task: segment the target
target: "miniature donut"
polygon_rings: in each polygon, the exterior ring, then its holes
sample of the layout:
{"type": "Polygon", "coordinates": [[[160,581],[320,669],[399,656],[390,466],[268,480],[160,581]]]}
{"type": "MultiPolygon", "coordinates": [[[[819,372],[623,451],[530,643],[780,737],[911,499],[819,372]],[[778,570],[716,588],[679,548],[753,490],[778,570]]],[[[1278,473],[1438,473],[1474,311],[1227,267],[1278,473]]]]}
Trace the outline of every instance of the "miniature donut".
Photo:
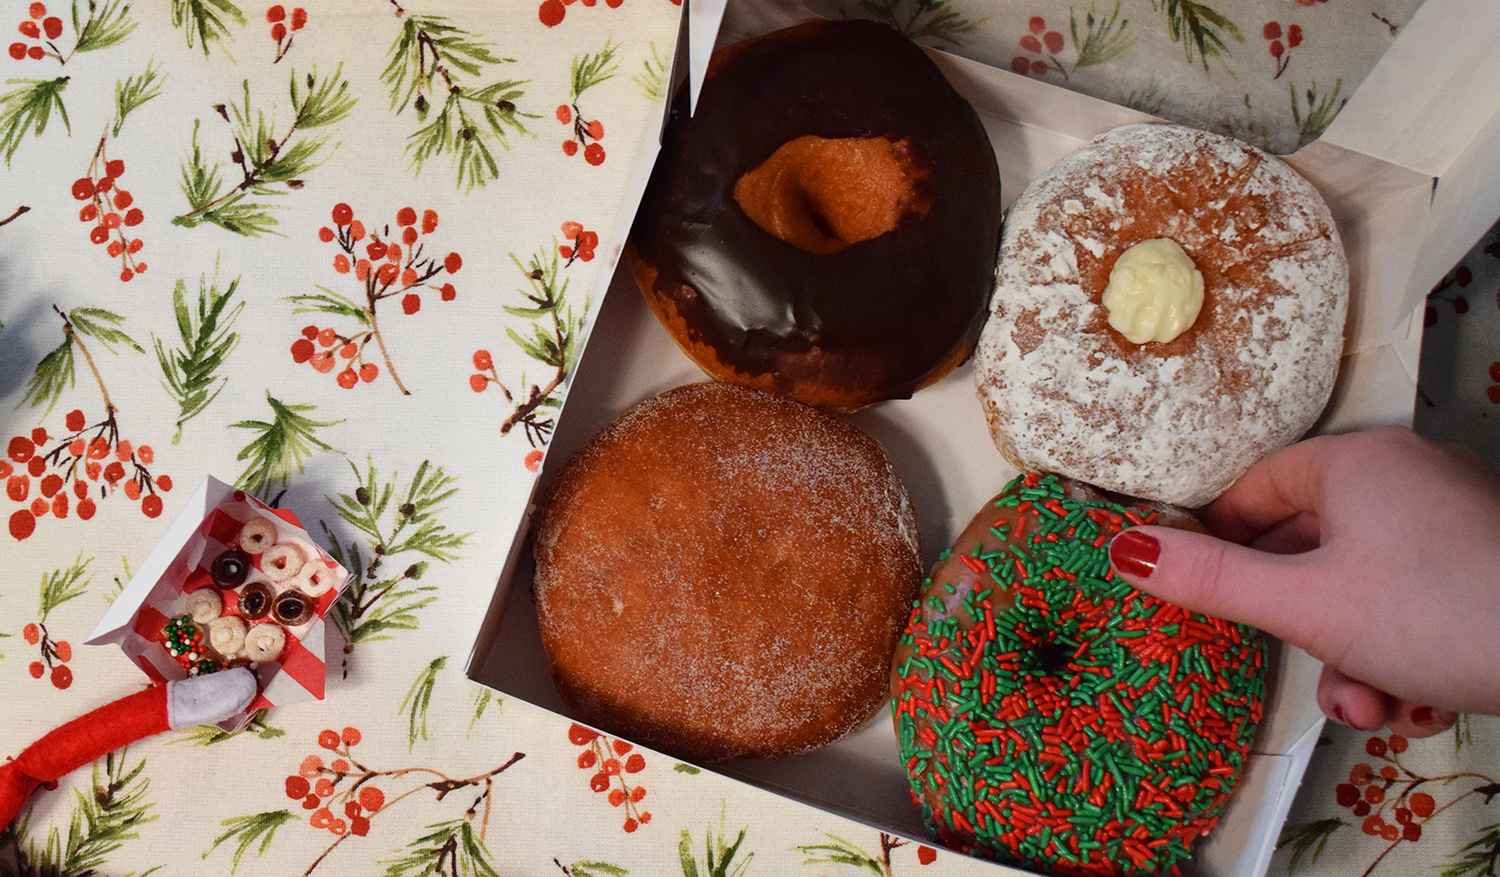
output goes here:
{"type": "Polygon", "coordinates": [[[261,572],[273,582],[278,584],[293,578],[298,575],[305,563],[305,555],[297,544],[284,542],[269,547],[260,557],[259,566],[261,572]]]}
{"type": "Polygon", "coordinates": [[[226,658],[231,658],[240,652],[245,645],[247,626],[243,618],[236,616],[223,616],[211,622],[208,627],[208,643],[215,651],[226,658]]]}
{"type": "Polygon", "coordinates": [[[244,551],[238,548],[229,548],[220,553],[210,565],[210,574],[215,585],[227,589],[235,589],[242,585],[247,579],[251,566],[250,559],[244,551]]]}
{"type": "Polygon", "coordinates": [[[313,598],[319,597],[333,588],[336,577],[334,570],[329,567],[318,556],[308,560],[303,566],[293,581],[293,586],[298,590],[313,598]]]}
{"type": "Polygon", "coordinates": [[[276,621],[288,627],[295,627],[304,623],[313,616],[315,607],[311,598],[294,589],[277,594],[272,604],[271,615],[276,621]]]}
{"type": "Polygon", "coordinates": [[[941,840],[960,850],[1063,875],[1140,875],[1174,872],[1195,840],[1216,824],[1241,774],[1263,707],[1264,640],[1255,629],[1183,610],[1129,587],[1109,566],[1108,543],[1122,529],[1145,523],[1201,529],[1190,515],[1166,506],[1105,494],[1076,482],[1029,473],[1012,481],[943,555],[925,584],[892,664],[893,713],[914,799],[941,840]]]}
{"type": "Polygon", "coordinates": [[[251,620],[257,620],[266,616],[270,612],[273,601],[273,594],[271,590],[264,582],[256,581],[246,585],[238,592],[237,612],[241,617],[251,620]]]}
{"type": "Polygon", "coordinates": [[[201,624],[207,624],[220,616],[223,611],[223,602],[217,591],[213,587],[196,589],[187,595],[186,602],[186,610],[192,621],[201,624]]]}
{"type": "Polygon", "coordinates": [[[249,629],[244,641],[244,654],[251,662],[262,663],[275,660],[282,654],[286,643],[286,634],[282,627],[276,624],[267,622],[255,625],[249,629]]]}
{"type": "Polygon", "coordinates": [[[1177,125],[1141,123],[1112,130],[1067,156],[1028,187],[1008,213],[992,313],[976,351],[974,377],[993,437],[1003,456],[1021,469],[1054,472],[1129,495],[1190,507],[1206,505],[1261,457],[1298,439],[1312,426],[1330,396],[1339,366],[1348,300],[1348,266],[1331,213],[1314,187],[1282,161],[1234,139],[1177,125]],[[1155,241],[1173,241],[1202,278],[1201,307],[1171,340],[1134,342],[1115,324],[1126,314],[1106,307],[1107,289],[1124,254],[1155,241]]]}
{"type": "Polygon", "coordinates": [[[203,636],[200,628],[189,615],[183,614],[166,619],[163,624],[161,639],[163,647],[174,660],[191,675],[197,675],[202,672],[215,672],[220,665],[204,656],[203,636]]]}
{"type": "Polygon", "coordinates": [[[636,284],[675,341],[709,376],[839,411],[912,395],[966,360],[976,341],[993,285],[1000,226],[1000,182],[995,155],[980,118],[921,49],[890,27],[870,21],[814,21],[735,43],[713,55],[696,109],[689,115],[686,89],[680,90],[626,252],[636,284]]]}
{"type": "Polygon", "coordinates": [[[277,531],[275,525],[267,519],[258,516],[252,518],[243,525],[237,537],[238,546],[249,554],[261,554],[277,542],[277,531]]]}
{"type": "Polygon", "coordinates": [[[687,759],[714,761],[736,756],[781,757],[829,743],[863,725],[888,699],[889,661],[922,575],[914,517],[905,491],[878,443],[847,422],[809,406],[751,389],[712,383],[679,387],[643,402],[620,416],[574,455],[546,494],[535,544],[535,601],[542,638],[558,693],[588,722],[687,759]]]}

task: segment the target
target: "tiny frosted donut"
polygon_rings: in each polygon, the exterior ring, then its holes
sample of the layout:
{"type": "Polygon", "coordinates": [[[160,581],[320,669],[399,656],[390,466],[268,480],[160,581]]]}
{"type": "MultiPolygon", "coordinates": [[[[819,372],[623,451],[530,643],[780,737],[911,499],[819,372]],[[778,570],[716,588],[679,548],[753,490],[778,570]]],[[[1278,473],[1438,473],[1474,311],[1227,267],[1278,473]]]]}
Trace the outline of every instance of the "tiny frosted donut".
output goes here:
{"type": "Polygon", "coordinates": [[[272,623],[262,623],[251,628],[245,638],[244,647],[245,656],[253,662],[260,663],[274,660],[280,656],[285,647],[286,635],[282,627],[272,623]]]}
{"type": "Polygon", "coordinates": [[[247,579],[251,566],[249,558],[245,552],[238,548],[229,548],[219,554],[211,564],[210,571],[214,584],[227,589],[235,589],[242,585],[247,579]]]}
{"type": "Polygon", "coordinates": [[[193,621],[200,624],[206,624],[216,619],[223,613],[223,602],[216,590],[210,587],[197,589],[187,596],[186,611],[193,621]]]}
{"type": "Polygon", "coordinates": [[[276,621],[289,627],[295,627],[306,622],[313,616],[315,609],[313,601],[310,597],[296,590],[287,590],[278,594],[273,602],[271,612],[276,621]]]}
{"type": "Polygon", "coordinates": [[[305,563],[292,583],[295,588],[312,598],[316,598],[331,590],[335,583],[336,577],[334,570],[329,567],[318,557],[314,557],[305,563]]]}
{"type": "Polygon", "coordinates": [[[1053,476],[1020,476],[972,521],[927,579],[892,665],[893,714],[914,800],[942,840],[960,850],[1063,875],[1141,875],[1175,872],[1197,838],[1216,825],[1238,781],[1262,712],[1264,643],[1256,629],[1187,611],[1137,591],[1115,575],[1108,561],[1108,541],[1121,530],[1142,523],[1202,529],[1193,517],[1170,507],[1111,495],[1053,476]]]}
{"type": "Polygon", "coordinates": [[[254,517],[243,525],[237,539],[240,548],[250,554],[261,554],[274,545],[277,540],[277,532],[274,524],[262,517],[254,517]]]}
{"type": "Polygon", "coordinates": [[[240,652],[246,643],[247,626],[242,618],[235,616],[223,616],[209,623],[209,645],[222,656],[229,658],[240,652]]]}
{"type": "Polygon", "coordinates": [[[262,555],[260,561],[260,571],[274,583],[282,583],[298,575],[305,563],[305,557],[301,548],[293,543],[279,543],[268,548],[262,555]]]}
{"type": "Polygon", "coordinates": [[[238,614],[243,617],[250,620],[257,620],[264,617],[270,612],[273,601],[273,592],[264,582],[256,581],[246,585],[239,593],[237,606],[238,614]]]}

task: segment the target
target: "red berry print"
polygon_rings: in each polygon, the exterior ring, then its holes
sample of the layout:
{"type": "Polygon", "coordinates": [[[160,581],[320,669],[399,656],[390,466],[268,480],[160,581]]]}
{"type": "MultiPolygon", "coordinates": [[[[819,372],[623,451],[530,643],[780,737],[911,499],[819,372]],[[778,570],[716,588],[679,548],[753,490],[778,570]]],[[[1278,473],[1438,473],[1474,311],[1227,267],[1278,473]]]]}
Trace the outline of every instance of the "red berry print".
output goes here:
{"type": "Polygon", "coordinates": [[[623,808],[625,818],[621,828],[629,834],[650,821],[650,814],[641,810],[638,805],[647,794],[643,784],[633,784],[627,775],[639,773],[647,767],[644,757],[638,753],[630,754],[623,766],[616,756],[628,754],[633,747],[628,742],[603,736],[576,723],[569,727],[568,740],[576,746],[585,747],[577,759],[578,768],[590,772],[589,787],[595,793],[607,793],[604,798],[612,808],[623,808]]]}
{"type": "Polygon", "coordinates": [[[126,172],[126,163],[121,159],[107,158],[108,134],[106,130],[95,151],[87,176],[78,179],[72,184],[71,193],[75,199],[89,202],[80,210],[79,220],[90,226],[89,239],[96,244],[106,244],[107,256],[119,261],[121,282],[128,282],[147,269],[145,263],[138,261],[136,257],[143,247],[143,241],[126,233],[124,228],[133,228],[144,222],[145,214],[140,208],[131,206],[134,202],[132,193],[120,187],[118,180],[126,172]],[[126,210],[122,217],[118,210],[126,210]]]}
{"type": "Polygon", "coordinates": [[[573,105],[563,104],[558,107],[556,113],[559,122],[570,127],[572,136],[563,142],[562,147],[564,154],[571,157],[581,150],[587,163],[594,166],[602,164],[605,159],[605,149],[598,141],[604,137],[604,127],[601,121],[596,119],[586,119],[577,105],[578,98],[575,96],[573,105]]]}
{"type": "Polygon", "coordinates": [[[559,255],[566,260],[570,266],[574,260],[591,261],[594,257],[599,238],[597,233],[586,229],[579,223],[570,221],[562,224],[561,229],[568,243],[559,246],[559,255]]]}
{"type": "MultiPolygon", "coordinates": [[[[12,511],[9,520],[10,535],[17,540],[30,538],[42,518],[90,520],[95,515],[98,501],[120,493],[132,502],[140,500],[142,514],[156,518],[164,508],[158,493],[170,488],[170,479],[149,469],[155,460],[150,445],[136,446],[119,434],[118,410],[110,406],[104,419],[91,425],[82,409],[74,409],[62,417],[63,435],[52,435],[46,427],[36,427],[27,435],[13,436],[6,445],[6,457],[0,477],[5,479],[6,498],[25,507],[12,511]],[[32,496],[32,479],[36,479],[36,495],[32,496]]],[[[98,361],[87,349],[87,340],[75,330],[68,315],[59,310],[68,340],[93,361],[98,361]]],[[[108,399],[101,372],[93,371],[103,397],[108,399]]]]}
{"type": "MultiPolygon", "coordinates": [[[[376,318],[380,302],[399,295],[402,314],[409,316],[420,311],[425,293],[435,290],[443,302],[455,299],[455,288],[440,277],[459,271],[463,258],[456,252],[430,256],[426,237],[438,228],[438,212],[427,208],[420,216],[413,206],[399,208],[394,223],[367,229],[347,203],[338,203],[331,211],[333,226],[318,229],[319,241],[339,249],[332,259],[336,273],[351,274],[361,288],[363,303],[355,326],[308,326],[289,345],[294,363],[308,363],[318,372],[329,373],[335,370],[335,352],[342,367],[334,381],[344,390],[376,381],[383,369],[369,359],[377,357],[383,360],[383,367],[402,394],[410,394],[395,371],[386,337],[376,318]],[[336,351],[316,352],[312,347],[313,341],[325,348],[337,347],[336,351]]],[[[326,313],[344,320],[350,319],[347,308],[329,308],[326,313]]]]}
{"type": "Polygon", "coordinates": [[[1268,42],[1267,49],[1275,64],[1273,79],[1279,78],[1285,71],[1291,60],[1291,50],[1299,46],[1303,40],[1303,31],[1299,24],[1289,24],[1284,28],[1278,21],[1269,21],[1262,27],[1262,36],[1268,42]]]}
{"type": "Polygon", "coordinates": [[[276,47],[273,63],[279,62],[292,47],[296,32],[306,26],[307,16],[306,10],[298,6],[292,10],[289,19],[286,8],[281,5],[273,5],[267,9],[266,19],[270,26],[270,35],[276,47]]]}
{"type": "Polygon", "coordinates": [[[565,16],[566,10],[562,0],[544,0],[539,9],[539,19],[546,27],[553,28],[562,22],[565,16]]]}
{"type": "Polygon", "coordinates": [[[1040,16],[1031,16],[1028,21],[1028,32],[1019,38],[1018,45],[1026,54],[1014,56],[1009,64],[1011,71],[1019,75],[1032,75],[1041,76],[1050,71],[1060,72],[1066,78],[1070,75],[1069,70],[1063,66],[1056,56],[1065,49],[1066,41],[1059,31],[1049,29],[1044,18],[1040,16]]]}

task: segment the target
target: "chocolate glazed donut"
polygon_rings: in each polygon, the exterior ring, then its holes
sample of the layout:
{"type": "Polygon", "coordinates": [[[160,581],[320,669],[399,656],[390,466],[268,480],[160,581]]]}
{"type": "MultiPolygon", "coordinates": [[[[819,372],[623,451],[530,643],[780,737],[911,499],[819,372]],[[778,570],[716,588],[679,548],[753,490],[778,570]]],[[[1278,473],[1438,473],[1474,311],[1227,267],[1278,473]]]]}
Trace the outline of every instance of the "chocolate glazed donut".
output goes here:
{"type": "Polygon", "coordinates": [[[1000,183],[993,150],[978,116],[920,49],[890,27],[867,21],[815,21],[737,43],[715,54],[695,116],[688,118],[686,89],[677,93],[663,146],[626,249],[637,284],[674,339],[710,376],[838,410],[852,410],[889,398],[904,398],[948,373],[972,352],[993,286],[1000,227],[1000,183]]]}

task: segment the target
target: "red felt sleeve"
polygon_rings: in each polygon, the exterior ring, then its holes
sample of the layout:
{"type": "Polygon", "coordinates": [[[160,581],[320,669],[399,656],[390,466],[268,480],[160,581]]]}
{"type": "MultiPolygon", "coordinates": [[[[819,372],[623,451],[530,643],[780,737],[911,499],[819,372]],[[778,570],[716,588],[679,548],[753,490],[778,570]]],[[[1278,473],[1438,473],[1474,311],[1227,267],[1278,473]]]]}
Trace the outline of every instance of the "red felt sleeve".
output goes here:
{"type": "Polygon", "coordinates": [[[70,772],[134,741],[168,730],[166,686],[155,686],[117,700],[54,729],[11,760],[0,766],[0,830],[7,826],[39,784],[56,780],[70,772]]]}

